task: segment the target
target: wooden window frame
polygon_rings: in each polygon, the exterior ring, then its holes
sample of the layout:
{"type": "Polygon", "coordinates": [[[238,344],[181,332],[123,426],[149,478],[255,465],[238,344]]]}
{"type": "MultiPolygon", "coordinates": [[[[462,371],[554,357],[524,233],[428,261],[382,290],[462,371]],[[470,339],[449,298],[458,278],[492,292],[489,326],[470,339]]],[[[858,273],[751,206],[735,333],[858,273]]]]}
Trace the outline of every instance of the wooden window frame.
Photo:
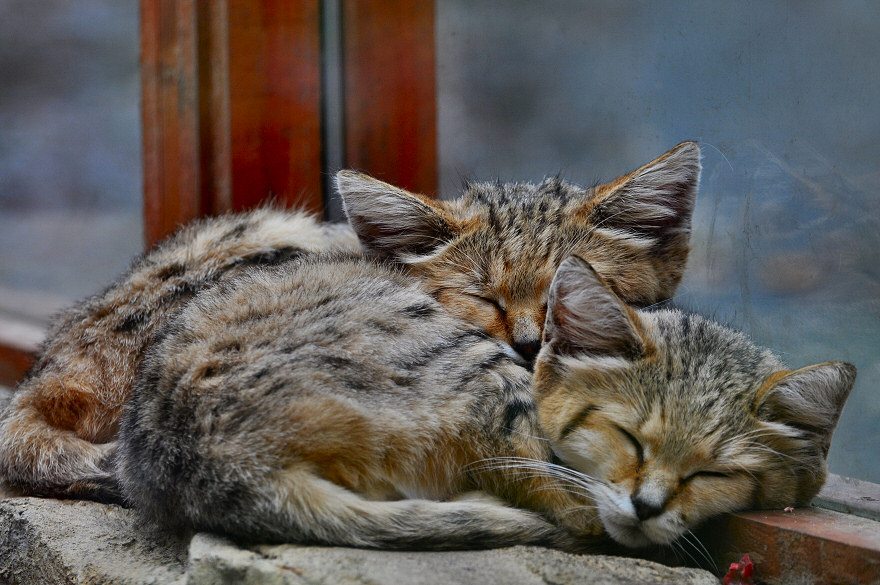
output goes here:
{"type": "MultiPolygon", "coordinates": [[[[434,4],[427,0],[215,0],[141,0],[141,47],[145,241],[151,246],[182,224],[200,216],[250,208],[268,199],[322,214],[328,208],[329,174],[338,166],[353,167],[411,190],[434,195],[438,184],[434,4]],[[327,53],[335,54],[341,71],[328,75],[327,53]]],[[[816,502],[821,508],[727,514],[696,531],[720,571],[747,552],[753,557],[761,580],[772,583],[810,576],[816,582],[880,582],[880,485],[832,476],[816,502]]],[[[43,332],[25,320],[0,315],[0,372],[0,384],[13,386],[31,365],[43,332]]],[[[688,565],[703,564],[694,550],[688,565]]]]}
{"type": "Polygon", "coordinates": [[[43,328],[26,320],[11,316],[0,315],[0,386],[13,387],[26,373],[32,365],[44,334],[43,328]]]}
{"type": "Polygon", "coordinates": [[[342,166],[353,167],[403,187],[432,195],[437,189],[436,110],[433,1],[355,0],[339,4],[316,0],[143,0],[141,4],[141,30],[144,155],[144,210],[146,239],[149,246],[197,216],[251,208],[268,199],[323,214],[327,197],[325,175],[335,169],[325,168],[328,155],[327,116],[334,113],[343,119],[331,121],[342,128],[342,166]],[[341,106],[336,113],[327,110],[322,48],[331,40],[341,45],[341,106]],[[330,10],[341,19],[340,26],[330,29],[321,22],[330,10]],[[327,39],[328,30],[337,30],[341,39],[327,39]]]}

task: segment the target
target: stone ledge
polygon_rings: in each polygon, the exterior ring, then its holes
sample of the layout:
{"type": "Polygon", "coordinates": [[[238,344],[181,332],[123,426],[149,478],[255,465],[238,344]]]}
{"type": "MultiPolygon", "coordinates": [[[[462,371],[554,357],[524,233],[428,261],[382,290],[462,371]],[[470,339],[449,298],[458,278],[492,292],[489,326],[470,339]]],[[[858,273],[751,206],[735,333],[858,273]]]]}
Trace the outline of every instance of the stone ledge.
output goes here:
{"type": "Polygon", "coordinates": [[[191,541],[188,585],[264,584],[295,585],[334,585],[340,583],[355,585],[506,585],[511,584],[534,585],[564,585],[586,583],[601,585],[641,585],[650,584],[689,585],[718,584],[718,580],[708,572],[695,569],[671,568],[645,560],[597,555],[576,555],[535,547],[518,547],[480,551],[440,552],[397,552],[309,546],[259,546],[246,550],[213,535],[199,534],[191,541]]]}
{"type": "Polygon", "coordinates": [[[437,585],[471,584],[488,585],[518,583],[529,585],[591,583],[607,585],[633,584],[717,585],[718,580],[705,570],[671,568],[644,560],[597,555],[573,555],[532,546],[482,551],[442,552],[398,552],[288,545],[242,548],[225,539],[200,533],[189,541],[143,527],[143,523],[131,510],[87,502],[24,498],[0,500],[0,584],[19,585],[64,583],[97,585],[104,584],[186,584],[191,585],[266,584],[437,585]]]}
{"type": "Polygon", "coordinates": [[[130,511],[117,506],[108,506],[82,501],[66,501],[32,498],[14,498],[0,501],[0,581],[11,585],[24,584],[149,584],[184,583],[188,542],[143,528],[140,519],[130,511]]]}

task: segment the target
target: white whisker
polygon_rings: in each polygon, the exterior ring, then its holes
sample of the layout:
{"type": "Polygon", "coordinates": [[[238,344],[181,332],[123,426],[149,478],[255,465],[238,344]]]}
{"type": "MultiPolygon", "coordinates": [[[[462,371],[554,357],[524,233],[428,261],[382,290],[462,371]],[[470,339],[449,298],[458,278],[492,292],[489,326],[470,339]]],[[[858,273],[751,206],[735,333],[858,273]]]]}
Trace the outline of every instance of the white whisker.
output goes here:
{"type": "Polygon", "coordinates": [[[691,559],[698,568],[703,568],[702,564],[692,555],[690,553],[684,546],[681,542],[690,542],[685,540],[680,540],[676,541],[673,541],[673,545],[677,543],[681,550],[683,552],[691,559]]]}
{"type": "Polygon", "coordinates": [[[719,571],[717,565],[711,557],[703,545],[692,531],[688,530],[681,535],[681,539],[693,546],[696,551],[713,566],[715,571],[719,571]],[[687,536],[690,535],[699,545],[699,547],[687,536]]]}

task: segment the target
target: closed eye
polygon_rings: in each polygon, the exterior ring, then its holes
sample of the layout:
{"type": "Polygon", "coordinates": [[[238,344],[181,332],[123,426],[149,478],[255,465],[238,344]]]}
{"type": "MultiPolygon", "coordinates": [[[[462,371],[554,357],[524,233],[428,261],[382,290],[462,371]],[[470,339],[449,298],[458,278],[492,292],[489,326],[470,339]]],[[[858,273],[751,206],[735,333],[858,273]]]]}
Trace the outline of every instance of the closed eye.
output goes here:
{"type": "Polygon", "coordinates": [[[465,293],[472,297],[480,300],[486,303],[493,305],[497,311],[504,314],[505,309],[501,306],[497,300],[477,294],[465,293]]]}
{"type": "Polygon", "coordinates": [[[559,440],[564,439],[575,430],[583,426],[590,414],[598,410],[598,407],[594,405],[587,405],[579,411],[562,429],[559,440]]]}
{"type": "Polygon", "coordinates": [[[618,426],[617,428],[621,434],[623,434],[630,442],[636,450],[639,463],[641,466],[644,462],[644,451],[642,445],[635,436],[623,428],[618,426]]]}
{"type": "Polygon", "coordinates": [[[691,474],[683,479],[682,482],[687,482],[692,480],[696,478],[730,478],[731,474],[729,473],[716,471],[705,470],[701,471],[698,471],[691,474]]]}

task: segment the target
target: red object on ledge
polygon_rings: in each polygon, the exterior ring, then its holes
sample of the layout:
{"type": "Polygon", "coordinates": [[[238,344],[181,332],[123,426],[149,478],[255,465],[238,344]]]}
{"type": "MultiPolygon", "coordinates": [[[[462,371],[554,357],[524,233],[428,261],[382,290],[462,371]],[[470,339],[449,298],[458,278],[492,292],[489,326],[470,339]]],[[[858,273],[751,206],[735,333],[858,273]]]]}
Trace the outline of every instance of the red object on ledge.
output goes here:
{"type": "Polygon", "coordinates": [[[748,554],[744,554],[739,562],[731,563],[728,573],[723,578],[722,585],[755,585],[752,579],[752,575],[754,571],[754,564],[751,560],[748,554]]]}

